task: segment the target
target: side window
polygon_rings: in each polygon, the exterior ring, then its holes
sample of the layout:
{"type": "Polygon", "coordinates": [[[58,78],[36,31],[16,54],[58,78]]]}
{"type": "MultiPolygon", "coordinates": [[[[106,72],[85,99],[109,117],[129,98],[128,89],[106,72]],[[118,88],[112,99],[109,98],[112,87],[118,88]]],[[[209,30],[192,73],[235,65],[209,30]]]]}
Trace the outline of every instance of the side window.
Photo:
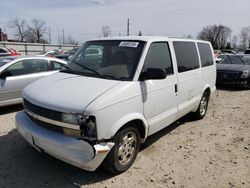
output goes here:
{"type": "Polygon", "coordinates": [[[47,71],[48,63],[46,60],[21,60],[16,63],[9,66],[5,71],[7,71],[10,77],[11,76],[17,76],[21,75],[30,74],[34,73],[47,71]]]}
{"type": "Polygon", "coordinates": [[[201,61],[201,66],[204,67],[208,66],[213,65],[213,56],[211,50],[210,45],[205,43],[198,43],[198,47],[200,55],[201,61]]]}
{"type": "Polygon", "coordinates": [[[51,70],[59,70],[63,68],[62,64],[58,62],[54,61],[51,61],[51,70]]]}
{"type": "Polygon", "coordinates": [[[243,60],[238,56],[229,56],[230,60],[231,58],[232,64],[244,64],[243,60]]]}
{"type": "Polygon", "coordinates": [[[164,42],[155,42],[150,45],[146,58],[144,64],[144,70],[148,69],[149,68],[165,69],[168,75],[169,74],[173,74],[172,60],[171,57],[169,48],[168,43],[164,42]]]}
{"type": "Polygon", "coordinates": [[[217,57],[222,59],[220,61],[219,63],[222,64],[231,64],[231,62],[228,56],[229,55],[222,55],[217,57]]]}
{"type": "Polygon", "coordinates": [[[43,59],[36,59],[32,61],[32,69],[33,73],[44,72],[48,71],[48,61],[43,59]]]}
{"type": "Polygon", "coordinates": [[[174,47],[177,61],[178,68],[178,72],[183,72],[193,70],[199,68],[199,63],[198,54],[196,48],[196,46],[194,42],[184,42],[176,41],[174,42],[173,43],[174,47]]]}

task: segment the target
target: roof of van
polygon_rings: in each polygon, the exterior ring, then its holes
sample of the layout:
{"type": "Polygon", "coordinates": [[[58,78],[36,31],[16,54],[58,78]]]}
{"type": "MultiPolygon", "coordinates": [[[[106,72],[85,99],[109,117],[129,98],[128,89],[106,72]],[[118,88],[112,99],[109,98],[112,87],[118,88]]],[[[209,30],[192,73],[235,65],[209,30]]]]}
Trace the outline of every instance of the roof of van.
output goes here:
{"type": "Polygon", "coordinates": [[[98,38],[91,40],[88,41],[107,40],[132,40],[147,41],[145,42],[150,41],[157,41],[166,40],[166,41],[170,40],[174,40],[189,41],[193,41],[208,42],[208,41],[199,40],[195,39],[176,38],[174,37],[158,36],[119,36],[115,37],[99,38],[98,38]]]}

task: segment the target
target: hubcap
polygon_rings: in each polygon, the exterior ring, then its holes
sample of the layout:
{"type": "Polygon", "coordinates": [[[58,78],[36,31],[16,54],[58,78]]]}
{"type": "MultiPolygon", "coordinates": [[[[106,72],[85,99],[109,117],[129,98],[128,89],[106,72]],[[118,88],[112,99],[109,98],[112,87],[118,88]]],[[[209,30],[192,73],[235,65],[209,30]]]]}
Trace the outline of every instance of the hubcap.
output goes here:
{"type": "Polygon", "coordinates": [[[200,107],[200,113],[203,117],[205,115],[207,107],[207,97],[205,96],[203,96],[201,100],[200,107]]]}
{"type": "Polygon", "coordinates": [[[124,135],[123,136],[120,140],[118,151],[118,162],[122,165],[126,165],[130,162],[134,155],[136,150],[137,140],[136,134],[133,132],[129,132],[124,135]]]}

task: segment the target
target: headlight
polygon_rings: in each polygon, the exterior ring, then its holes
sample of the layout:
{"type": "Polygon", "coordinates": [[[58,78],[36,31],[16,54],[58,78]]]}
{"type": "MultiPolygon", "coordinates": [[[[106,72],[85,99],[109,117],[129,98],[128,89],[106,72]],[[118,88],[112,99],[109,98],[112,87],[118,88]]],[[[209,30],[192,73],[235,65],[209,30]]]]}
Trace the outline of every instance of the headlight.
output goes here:
{"type": "Polygon", "coordinates": [[[96,133],[96,121],[94,116],[85,116],[82,114],[67,113],[63,113],[62,118],[62,120],[63,122],[77,125],[80,125],[80,133],[82,137],[90,139],[96,139],[97,134],[96,133]]]}
{"type": "Polygon", "coordinates": [[[87,117],[84,116],[80,114],[79,114],[63,113],[62,116],[62,121],[68,123],[73,124],[80,125],[85,123],[87,117]]]}
{"type": "Polygon", "coordinates": [[[249,73],[249,70],[246,70],[242,72],[241,78],[247,78],[249,73]]]}

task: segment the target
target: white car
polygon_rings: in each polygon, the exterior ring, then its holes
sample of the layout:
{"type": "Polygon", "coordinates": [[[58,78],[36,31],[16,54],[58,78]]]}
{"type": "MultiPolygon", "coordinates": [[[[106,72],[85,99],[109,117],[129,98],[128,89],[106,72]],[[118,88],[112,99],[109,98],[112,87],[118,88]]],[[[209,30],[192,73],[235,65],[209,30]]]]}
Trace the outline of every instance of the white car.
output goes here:
{"type": "Polygon", "coordinates": [[[38,79],[49,75],[59,71],[59,70],[68,63],[64,61],[59,59],[54,58],[42,57],[14,57],[6,57],[0,58],[0,107],[3,106],[15,104],[22,102],[22,98],[21,94],[23,89],[29,84],[38,79]]]}
{"type": "Polygon", "coordinates": [[[126,171],[133,163],[139,150],[140,145],[151,135],[172,123],[189,112],[194,112],[196,119],[202,119],[206,114],[209,98],[215,92],[216,70],[212,47],[209,42],[195,40],[179,39],[164,37],[119,37],[93,40],[86,42],[69,63],[68,67],[53,75],[40,80],[27,87],[23,93],[24,111],[16,114],[16,125],[19,132],[29,143],[40,151],[44,151],[66,162],[86,170],[93,171],[102,163],[111,172],[116,174],[126,171]],[[87,51],[96,47],[102,51],[98,56],[89,57],[87,51]]]}

